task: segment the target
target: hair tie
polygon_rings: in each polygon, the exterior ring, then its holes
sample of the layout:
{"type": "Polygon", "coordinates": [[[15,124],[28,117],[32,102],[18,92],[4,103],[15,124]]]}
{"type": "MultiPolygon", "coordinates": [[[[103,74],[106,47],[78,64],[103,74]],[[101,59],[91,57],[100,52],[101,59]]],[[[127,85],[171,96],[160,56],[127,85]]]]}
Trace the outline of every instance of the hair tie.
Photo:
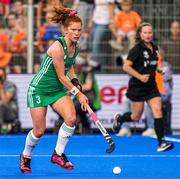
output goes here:
{"type": "Polygon", "coordinates": [[[69,17],[73,17],[73,16],[77,15],[77,11],[73,10],[71,12],[70,10],[69,17]]]}

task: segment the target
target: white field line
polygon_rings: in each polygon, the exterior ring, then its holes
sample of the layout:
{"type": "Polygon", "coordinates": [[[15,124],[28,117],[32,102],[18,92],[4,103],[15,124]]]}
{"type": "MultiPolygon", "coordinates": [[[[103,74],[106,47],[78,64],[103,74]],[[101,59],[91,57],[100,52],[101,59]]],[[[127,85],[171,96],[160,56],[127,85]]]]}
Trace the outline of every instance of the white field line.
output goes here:
{"type": "MultiPolygon", "coordinates": [[[[68,157],[77,158],[180,158],[180,155],[68,155],[68,157]]],[[[19,157],[19,155],[13,154],[0,154],[1,159],[2,158],[9,157],[19,157]]],[[[33,157],[37,157],[41,158],[42,156],[42,158],[51,157],[51,155],[47,155],[39,154],[40,155],[36,154],[38,155],[33,155],[33,157]]]]}
{"type": "MultiPolygon", "coordinates": [[[[0,134],[0,139],[4,139],[5,137],[5,139],[10,138],[24,138],[27,137],[22,135],[16,136],[10,136],[12,135],[8,136],[2,136],[4,135],[1,136],[0,134]]],[[[176,142],[180,143],[180,139],[172,137],[165,137],[165,139],[169,141],[176,142]]],[[[154,135],[152,136],[148,136],[151,138],[158,138],[154,135]]],[[[50,136],[44,136],[41,138],[50,138],[50,136]]],[[[92,138],[90,137],[94,138],[96,136],[87,136],[85,137],[92,138]]],[[[80,137],[82,136],[74,136],[74,138],[80,137]]]]}
{"type": "MultiPolygon", "coordinates": [[[[165,140],[173,142],[177,142],[180,143],[180,139],[175,138],[171,137],[165,137],[165,140]]],[[[157,138],[157,137],[153,135],[154,136],[148,136],[152,138],[157,138]]]]}

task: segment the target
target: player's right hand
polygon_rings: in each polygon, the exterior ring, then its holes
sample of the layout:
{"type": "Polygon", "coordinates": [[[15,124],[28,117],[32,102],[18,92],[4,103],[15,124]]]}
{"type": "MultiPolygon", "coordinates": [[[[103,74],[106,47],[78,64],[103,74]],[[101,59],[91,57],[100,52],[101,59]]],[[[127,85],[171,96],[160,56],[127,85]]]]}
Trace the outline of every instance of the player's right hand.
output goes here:
{"type": "Polygon", "coordinates": [[[79,101],[79,102],[81,105],[81,109],[84,111],[88,110],[87,109],[88,99],[83,93],[79,92],[77,95],[77,97],[79,101]]]}
{"type": "Polygon", "coordinates": [[[148,74],[144,74],[140,76],[142,77],[140,79],[143,83],[147,83],[149,81],[150,75],[148,74]]]}
{"type": "Polygon", "coordinates": [[[77,78],[73,78],[72,80],[71,78],[71,83],[75,86],[82,92],[82,86],[77,78]]]}

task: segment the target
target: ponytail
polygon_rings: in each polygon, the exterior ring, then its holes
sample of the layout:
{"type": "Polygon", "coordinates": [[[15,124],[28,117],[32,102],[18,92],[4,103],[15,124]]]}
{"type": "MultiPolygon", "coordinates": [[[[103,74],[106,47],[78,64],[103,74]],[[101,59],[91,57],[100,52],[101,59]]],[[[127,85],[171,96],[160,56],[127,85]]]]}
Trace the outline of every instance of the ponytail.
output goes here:
{"type": "Polygon", "coordinates": [[[59,24],[64,26],[65,27],[69,26],[71,22],[80,22],[82,25],[82,21],[81,18],[77,15],[77,11],[76,11],[72,9],[63,7],[64,6],[60,6],[58,7],[54,7],[54,10],[55,14],[51,19],[52,22],[59,23],[59,24]]]}

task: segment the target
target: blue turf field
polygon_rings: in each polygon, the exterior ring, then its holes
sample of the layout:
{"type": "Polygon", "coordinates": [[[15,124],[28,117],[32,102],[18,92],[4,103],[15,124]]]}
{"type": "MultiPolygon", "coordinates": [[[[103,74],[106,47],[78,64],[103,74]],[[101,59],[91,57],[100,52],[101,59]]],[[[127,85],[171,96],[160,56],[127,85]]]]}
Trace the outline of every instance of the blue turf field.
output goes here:
{"type": "Polygon", "coordinates": [[[19,155],[23,148],[25,140],[25,135],[0,135],[0,179],[111,179],[116,178],[121,179],[180,179],[180,136],[168,136],[170,140],[175,140],[175,148],[171,151],[160,153],[156,152],[156,139],[141,136],[121,137],[112,136],[117,146],[115,151],[111,154],[106,154],[104,150],[108,147],[104,139],[101,135],[74,135],[67,146],[66,153],[68,157],[76,167],[73,171],[67,171],[62,169],[57,166],[50,163],[50,158],[56,142],[56,135],[45,135],[41,140],[34,152],[32,163],[32,174],[22,174],[19,170],[19,155]],[[122,172],[118,175],[113,174],[112,170],[114,166],[121,166],[122,172]]]}

